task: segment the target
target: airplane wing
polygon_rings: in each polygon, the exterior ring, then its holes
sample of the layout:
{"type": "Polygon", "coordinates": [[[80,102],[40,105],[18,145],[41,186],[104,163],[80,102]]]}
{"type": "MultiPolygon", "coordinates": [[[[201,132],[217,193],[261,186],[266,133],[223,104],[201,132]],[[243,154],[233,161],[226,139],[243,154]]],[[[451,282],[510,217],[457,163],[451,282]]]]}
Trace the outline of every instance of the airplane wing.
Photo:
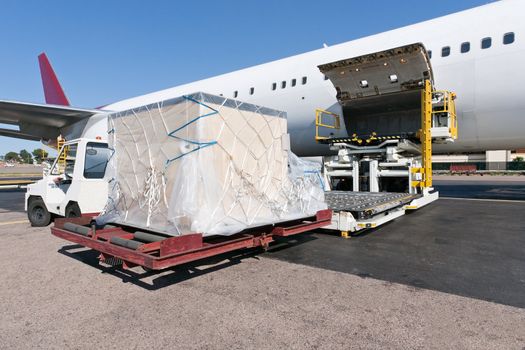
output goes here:
{"type": "Polygon", "coordinates": [[[5,136],[33,140],[51,140],[57,138],[60,134],[60,129],[64,127],[102,112],[98,110],[82,109],[67,106],[29,103],[12,101],[0,100],[0,123],[15,125],[19,126],[19,131],[2,128],[0,128],[0,136],[5,136]]]}
{"type": "Polygon", "coordinates": [[[19,126],[19,130],[15,130],[4,128],[0,128],[0,136],[12,137],[30,140],[41,140],[47,143],[53,143],[61,133],[61,129],[82,120],[101,112],[100,110],[94,109],[83,109],[71,107],[62,87],[45,53],[41,53],[38,57],[46,104],[41,104],[21,102],[4,100],[0,100],[0,123],[19,126]]]}

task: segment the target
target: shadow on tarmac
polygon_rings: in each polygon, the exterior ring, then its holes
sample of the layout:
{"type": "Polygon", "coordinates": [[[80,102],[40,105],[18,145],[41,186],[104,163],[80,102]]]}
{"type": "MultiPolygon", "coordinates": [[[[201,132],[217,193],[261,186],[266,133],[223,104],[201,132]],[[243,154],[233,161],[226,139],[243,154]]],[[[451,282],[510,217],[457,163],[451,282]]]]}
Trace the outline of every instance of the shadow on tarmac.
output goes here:
{"type": "MultiPolygon", "coordinates": [[[[392,283],[397,283],[525,308],[525,253],[525,203],[513,202],[476,201],[444,198],[426,207],[364,234],[346,240],[335,235],[327,235],[319,231],[312,235],[317,240],[309,240],[280,251],[269,250],[266,256],[285,261],[352,274],[365,278],[370,277],[392,283]]],[[[304,236],[298,236],[296,240],[302,240],[304,236]]]]}
{"type": "MultiPolygon", "coordinates": [[[[103,273],[109,274],[121,279],[125,283],[131,283],[145,289],[153,291],[225,268],[241,263],[244,259],[258,259],[258,256],[262,254],[263,250],[259,248],[226,253],[216,256],[177,266],[173,268],[160,271],[148,271],[138,267],[126,270],[121,265],[113,266],[107,266],[99,263],[98,257],[100,253],[77,244],[72,244],[64,246],[58,250],[59,253],[86,264],[98,269],[103,273]]],[[[273,247],[276,251],[317,239],[308,234],[304,234],[300,240],[289,240],[277,242],[273,247]]]]}

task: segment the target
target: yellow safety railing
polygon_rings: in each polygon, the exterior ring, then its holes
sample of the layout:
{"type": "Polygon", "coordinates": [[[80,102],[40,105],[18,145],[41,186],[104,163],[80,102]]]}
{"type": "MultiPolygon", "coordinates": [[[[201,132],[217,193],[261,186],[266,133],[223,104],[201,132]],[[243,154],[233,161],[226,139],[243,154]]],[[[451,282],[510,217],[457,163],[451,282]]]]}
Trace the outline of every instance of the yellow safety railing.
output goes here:
{"type": "Polygon", "coordinates": [[[340,119],[339,115],[335,114],[335,113],[320,109],[316,109],[316,115],[315,119],[316,133],[315,137],[316,141],[327,139],[330,137],[320,135],[319,130],[320,128],[335,129],[340,129],[340,119]],[[328,124],[323,120],[323,116],[329,116],[333,118],[333,123],[328,124]]]}
{"type": "Polygon", "coordinates": [[[457,118],[455,104],[456,94],[452,92],[443,90],[437,90],[432,93],[433,96],[439,95],[443,95],[443,100],[439,107],[433,107],[432,114],[434,115],[443,114],[447,114],[449,118],[449,124],[448,122],[450,137],[456,140],[458,135],[457,122],[457,118]]]}
{"type": "Polygon", "coordinates": [[[422,152],[422,168],[412,168],[411,171],[414,174],[418,173],[421,174],[421,180],[414,180],[411,185],[414,187],[420,187],[424,188],[432,186],[432,141],[431,137],[432,115],[432,87],[429,80],[425,80],[424,88],[421,93],[421,102],[422,106],[421,113],[421,128],[418,133],[421,144],[422,152]]]}

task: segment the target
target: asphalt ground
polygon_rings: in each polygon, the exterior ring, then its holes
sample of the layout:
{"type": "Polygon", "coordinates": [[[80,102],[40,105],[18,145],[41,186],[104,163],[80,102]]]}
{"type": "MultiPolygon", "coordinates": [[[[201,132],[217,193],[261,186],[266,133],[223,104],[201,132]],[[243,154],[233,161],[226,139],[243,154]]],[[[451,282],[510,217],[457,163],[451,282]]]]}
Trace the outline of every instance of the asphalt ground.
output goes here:
{"type": "Polygon", "coordinates": [[[434,176],[433,186],[440,192],[440,197],[479,198],[477,199],[520,200],[525,201],[525,176],[508,176],[472,175],[470,176],[434,176]]]}
{"type": "Polygon", "coordinates": [[[18,165],[11,167],[0,166],[0,176],[7,175],[7,176],[12,175],[14,176],[22,174],[23,175],[27,174],[34,175],[42,174],[42,166],[38,165],[18,164],[18,165]]]}
{"type": "Polygon", "coordinates": [[[331,270],[349,273],[365,278],[371,278],[475,298],[525,308],[525,214],[525,202],[501,202],[444,198],[430,205],[402,217],[388,224],[347,240],[335,235],[315,233],[298,236],[283,242],[284,249],[274,248],[268,255],[286,261],[331,270]]]}
{"type": "Polygon", "coordinates": [[[42,166],[26,165],[19,165],[12,167],[0,167],[0,190],[8,186],[17,186],[26,185],[34,182],[42,178],[42,166]]]}
{"type": "Polygon", "coordinates": [[[41,177],[43,176],[32,176],[26,175],[24,176],[8,177],[4,176],[0,176],[0,181],[7,181],[22,180],[20,179],[27,180],[31,180],[35,181],[43,178],[41,177]]]}
{"type": "Polygon", "coordinates": [[[525,271],[524,248],[525,222],[523,216],[525,203],[515,201],[444,199],[364,235],[345,240],[337,236],[318,232],[305,234],[279,242],[267,253],[252,251],[221,256],[160,273],[141,273],[139,269],[127,272],[97,265],[96,253],[51,236],[48,228],[30,228],[23,212],[23,190],[0,190],[0,237],[2,270],[0,328],[0,346],[7,349],[48,348],[147,348],[244,349],[248,348],[413,349],[427,348],[488,349],[523,349],[525,345],[525,271]]]}

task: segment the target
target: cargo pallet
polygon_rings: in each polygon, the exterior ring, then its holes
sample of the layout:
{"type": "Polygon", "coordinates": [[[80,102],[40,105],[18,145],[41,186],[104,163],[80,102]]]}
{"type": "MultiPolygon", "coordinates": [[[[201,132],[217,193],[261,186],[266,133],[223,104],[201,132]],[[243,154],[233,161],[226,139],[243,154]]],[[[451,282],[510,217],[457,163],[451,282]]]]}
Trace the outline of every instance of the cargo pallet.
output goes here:
{"type": "Polygon", "coordinates": [[[100,253],[99,260],[112,265],[121,264],[125,270],[139,265],[147,270],[162,270],[186,263],[241,249],[260,247],[267,249],[270,243],[274,241],[274,237],[281,237],[290,236],[326,226],[331,224],[332,211],[328,209],[317,212],[315,216],[248,229],[232,236],[215,236],[205,237],[200,233],[195,233],[178,236],[166,236],[118,226],[98,228],[93,224],[93,217],[87,217],[56,219],[50,232],[55,236],[94,250],[100,253]]]}

